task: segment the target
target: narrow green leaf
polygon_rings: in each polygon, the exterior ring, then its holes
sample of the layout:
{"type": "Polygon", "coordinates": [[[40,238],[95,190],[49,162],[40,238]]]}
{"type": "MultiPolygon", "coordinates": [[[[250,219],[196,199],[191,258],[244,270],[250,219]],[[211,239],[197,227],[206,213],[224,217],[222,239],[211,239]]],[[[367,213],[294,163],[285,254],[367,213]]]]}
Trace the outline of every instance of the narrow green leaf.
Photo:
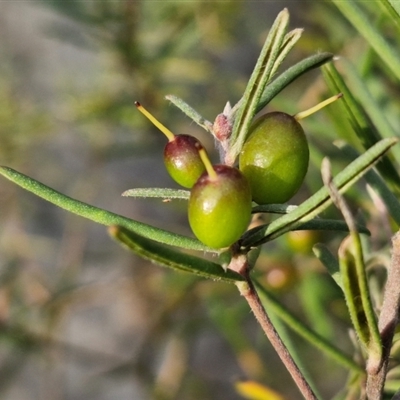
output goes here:
{"type": "Polygon", "coordinates": [[[384,0],[384,2],[389,2],[390,4],[396,12],[399,17],[400,17],[400,4],[398,0],[384,0]]]}
{"type": "Polygon", "coordinates": [[[322,351],[327,355],[340,364],[354,371],[362,372],[362,368],[353,361],[352,358],[346,355],[339,349],[334,346],[324,338],[306,326],[286,308],[265,288],[258,282],[254,281],[256,287],[261,300],[267,304],[266,308],[273,310],[276,315],[289,326],[292,330],[298,334],[312,345],[322,351]]]}
{"type": "MultiPolygon", "coordinates": [[[[275,97],[290,84],[300,77],[304,74],[325,64],[326,63],[331,61],[334,55],[332,53],[322,52],[324,53],[319,53],[302,60],[290,67],[269,83],[267,85],[263,93],[260,98],[256,111],[257,114],[260,111],[275,97]]],[[[243,101],[243,97],[234,107],[232,112],[240,106],[243,101]]]]}
{"type": "MultiPolygon", "coordinates": [[[[338,71],[334,63],[330,63],[322,66],[322,72],[326,82],[332,93],[343,93],[343,96],[340,102],[336,102],[344,109],[345,114],[349,120],[350,123],[354,128],[363,148],[367,148],[378,141],[380,137],[377,131],[372,127],[369,119],[363,109],[355,98],[345,82],[342,76],[338,71]]],[[[358,142],[353,144],[359,147],[358,142]]]]}
{"type": "Polygon", "coordinates": [[[342,288],[342,281],[340,273],[340,269],[338,261],[325,244],[318,243],[313,246],[313,251],[315,255],[321,262],[326,268],[339,287],[342,288]]]}
{"type": "Polygon", "coordinates": [[[349,246],[353,244],[349,241],[350,237],[347,237],[343,242],[339,250],[339,262],[343,286],[343,289],[350,317],[355,330],[360,340],[367,349],[370,338],[370,333],[367,321],[367,318],[362,299],[362,290],[359,283],[359,278],[357,272],[356,262],[354,252],[349,250],[349,246]]]}
{"type": "Polygon", "coordinates": [[[400,379],[390,379],[385,382],[385,393],[390,393],[394,396],[390,398],[392,399],[390,400],[398,400],[400,397],[400,388],[399,390],[400,384],[400,379]]]}
{"type": "Polygon", "coordinates": [[[200,115],[200,114],[185,102],[181,99],[176,96],[172,95],[168,95],[164,97],[173,104],[196,123],[207,131],[213,134],[213,124],[200,115]]]}
{"type": "MultiPolygon", "coordinates": [[[[380,175],[373,170],[371,170],[366,173],[365,178],[367,182],[378,194],[381,198],[385,204],[388,211],[390,215],[400,228],[400,202],[398,198],[388,187],[385,182],[380,176],[380,175]]],[[[359,153],[354,149],[347,145],[339,145],[344,154],[350,157],[354,160],[359,157],[359,153]]]]}
{"type": "MultiPolygon", "coordinates": [[[[290,327],[282,320],[281,316],[270,307],[268,309],[268,315],[272,323],[293,359],[296,364],[301,371],[302,374],[315,395],[316,400],[323,398],[318,391],[318,386],[315,382],[313,374],[310,374],[309,367],[305,362],[305,357],[303,357],[297,342],[293,336],[290,331],[290,327]]],[[[256,398],[252,400],[275,400],[273,399],[256,397],[256,398]]]]}
{"type": "Polygon", "coordinates": [[[183,253],[170,247],[165,246],[152,240],[146,238],[125,228],[118,226],[110,226],[109,231],[110,235],[120,242],[126,247],[141,257],[150,261],[158,265],[198,275],[205,278],[224,281],[232,283],[239,281],[244,280],[242,276],[231,270],[224,271],[221,265],[198,257],[183,253]]]}
{"type": "MultiPolygon", "coordinates": [[[[380,137],[390,137],[399,136],[399,130],[396,131],[389,122],[386,117],[384,111],[383,113],[382,108],[377,102],[365,83],[365,81],[354,66],[354,65],[345,59],[340,62],[344,76],[347,78],[346,81],[352,93],[357,93],[357,100],[360,107],[362,107],[374,125],[380,137]]],[[[398,160],[400,160],[400,147],[393,148],[393,154],[396,155],[398,160]]]]}
{"type": "Polygon", "coordinates": [[[302,313],[313,330],[329,341],[334,344],[335,332],[335,325],[330,314],[326,312],[327,304],[331,299],[331,295],[329,285],[321,275],[314,270],[310,269],[306,269],[302,272],[302,276],[296,288],[298,305],[301,306],[302,313]]]}
{"type": "MultiPolygon", "coordinates": [[[[315,218],[298,226],[295,230],[314,230],[335,231],[348,232],[348,227],[344,221],[331,219],[323,219],[315,218]]],[[[368,235],[370,235],[368,228],[360,224],[356,224],[357,228],[359,232],[368,235]]]]}
{"type": "Polygon", "coordinates": [[[358,6],[354,0],[347,0],[345,1],[334,1],[333,3],[352,24],[374,50],[399,81],[400,79],[400,58],[397,51],[392,48],[372,22],[368,18],[364,11],[358,6]]]}
{"type": "MultiPolygon", "coordinates": [[[[323,187],[293,211],[277,219],[264,228],[254,232],[250,231],[245,235],[241,241],[241,245],[246,248],[254,247],[280,236],[286,232],[293,230],[302,224],[311,220],[332,204],[327,187],[323,187]]],[[[334,178],[334,182],[341,192],[345,191],[365,174],[392,146],[398,142],[398,138],[393,138],[382,140],[369,149],[357,159],[350,164],[334,178]]]]}
{"type": "Polygon", "coordinates": [[[391,20],[395,25],[398,29],[400,32],[400,4],[398,0],[397,1],[391,0],[379,0],[378,3],[381,7],[385,9],[391,18],[391,20]]]}
{"type": "Polygon", "coordinates": [[[250,125],[256,112],[257,106],[265,87],[271,78],[271,73],[273,69],[275,62],[279,55],[280,50],[285,37],[287,28],[289,21],[289,12],[285,8],[277,17],[268,35],[249,81],[246,88],[239,108],[236,114],[230,142],[231,143],[228,157],[232,164],[240,152],[249,130],[250,125]]]}
{"type": "Polygon", "coordinates": [[[175,189],[163,188],[135,188],[124,191],[121,196],[131,197],[144,198],[160,198],[168,200],[169,199],[177,199],[188,200],[190,196],[190,191],[186,190],[175,189]]]}
{"type": "Polygon", "coordinates": [[[42,198],[70,212],[104,225],[108,226],[115,225],[119,225],[145,237],[165,244],[195,250],[217,253],[216,249],[210,249],[197,240],[154,227],[150,225],[133,220],[74,199],[59,192],[27,176],[7,167],[0,167],[0,173],[8,179],[16,184],[42,198]]]}
{"type": "Polygon", "coordinates": [[[292,30],[288,33],[287,33],[281,46],[281,48],[278,56],[275,61],[272,69],[270,75],[273,76],[276,72],[289,53],[293,48],[300,38],[303,32],[303,29],[297,29],[292,30]]]}
{"type": "MultiPolygon", "coordinates": [[[[302,223],[291,230],[293,231],[306,230],[332,231],[345,232],[349,232],[347,224],[343,220],[325,219],[316,218],[309,221],[302,223]]],[[[266,225],[261,225],[254,228],[249,231],[244,235],[243,240],[249,235],[253,236],[256,232],[261,231],[265,231],[265,229],[268,229],[269,224],[264,224],[266,225]]],[[[370,235],[368,228],[360,224],[356,224],[357,228],[359,232],[368,235],[370,235]]]]}
{"type": "Polygon", "coordinates": [[[332,181],[331,166],[328,159],[324,159],[321,170],[324,185],[328,188],[331,198],[335,205],[341,212],[349,228],[350,235],[343,241],[339,249],[339,261],[343,285],[343,289],[350,315],[356,331],[360,339],[368,349],[368,362],[369,368],[376,368],[375,373],[378,372],[378,368],[381,364],[382,356],[382,345],[378,325],[370,295],[363,252],[360,235],[357,229],[353,215],[343,196],[339,192],[336,186],[332,181]]]}
{"type": "MultiPolygon", "coordinates": [[[[346,113],[352,126],[356,133],[364,149],[367,149],[377,142],[382,138],[360,104],[354,97],[341,76],[333,64],[323,66],[322,70],[329,86],[334,93],[340,92],[344,95],[340,103],[340,106],[344,107],[346,113]]],[[[385,178],[390,186],[390,188],[398,194],[400,194],[400,177],[397,171],[397,167],[392,163],[391,159],[387,157],[383,157],[381,161],[377,164],[377,168],[379,171],[385,178]]],[[[353,144],[357,147],[358,144],[353,144]]]]}
{"type": "Polygon", "coordinates": [[[258,205],[253,207],[252,209],[252,213],[270,213],[281,214],[285,214],[289,213],[297,208],[299,206],[294,205],[278,204],[269,204],[267,205],[258,205]]]}
{"type": "Polygon", "coordinates": [[[256,113],[260,111],[278,94],[291,83],[307,72],[319,67],[332,60],[334,54],[323,52],[325,53],[319,53],[302,60],[289,68],[270,83],[266,87],[260,99],[256,109],[256,113]]]}

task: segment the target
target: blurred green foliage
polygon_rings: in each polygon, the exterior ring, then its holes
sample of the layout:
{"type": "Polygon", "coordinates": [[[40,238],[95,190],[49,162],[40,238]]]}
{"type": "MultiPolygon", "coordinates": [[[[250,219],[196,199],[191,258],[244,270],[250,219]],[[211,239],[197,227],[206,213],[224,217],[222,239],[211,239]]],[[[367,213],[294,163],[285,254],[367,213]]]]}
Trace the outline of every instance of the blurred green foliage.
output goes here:
{"type": "MultiPolygon", "coordinates": [[[[393,130],[398,130],[400,87],[393,74],[332,2],[307,2],[295,7],[293,2],[199,1],[44,1],[31,3],[29,10],[44,10],[50,17],[39,39],[55,41],[63,50],[70,46],[96,56],[96,68],[89,64],[84,74],[90,82],[89,89],[70,88],[66,81],[54,83],[57,101],[54,108],[41,101],[38,93],[14,84],[27,70],[17,68],[13,48],[1,53],[10,68],[5,68],[0,79],[0,162],[22,170],[72,196],[182,232],[188,232],[183,205],[117,199],[122,191],[135,186],[172,186],[159,161],[164,138],[136,112],[132,101],[139,100],[174,132],[194,134],[212,149],[212,141],[163,99],[166,94],[176,94],[212,121],[228,100],[237,101],[245,86],[264,36],[278,10],[288,5],[295,25],[307,27],[290,61],[294,62],[320,49],[334,52],[350,62],[393,130]]],[[[0,355],[0,398],[171,399],[240,399],[231,381],[239,376],[259,380],[291,399],[299,394],[234,288],[222,283],[208,282],[174,272],[167,272],[122,252],[109,240],[102,228],[57,211],[3,181],[0,187],[0,355]]],[[[304,238],[298,233],[266,245],[254,273],[297,316],[327,339],[334,340],[346,353],[355,351],[348,333],[349,323],[342,295],[310,250],[313,242],[323,242],[334,252],[344,236],[325,232],[304,238]],[[307,240],[307,251],[298,251],[299,240],[307,240]]],[[[358,140],[338,103],[303,122],[311,143],[312,162],[305,186],[293,201],[298,204],[321,186],[319,167],[324,156],[332,157],[336,171],[349,162],[332,143],[342,137],[356,145],[358,140]]],[[[368,221],[373,237],[365,244],[371,267],[371,284],[377,309],[381,302],[382,266],[388,263],[389,239],[393,229],[384,207],[359,184],[349,194],[352,208],[368,221]]],[[[299,349],[299,355],[326,399],[345,386],[347,371],[289,332],[288,336],[299,349]]],[[[318,70],[288,88],[271,103],[270,108],[294,114],[331,95],[318,70]]],[[[399,49],[399,38],[388,13],[376,13],[375,2],[359,4],[390,44],[399,49]]],[[[357,93],[344,62],[336,64],[353,93],[357,93]]],[[[395,373],[388,385],[393,389],[398,382],[395,373]]],[[[398,362],[398,345],[392,357],[398,362]]],[[[339,215],[333,208],[326,215],[339,215]]]]}

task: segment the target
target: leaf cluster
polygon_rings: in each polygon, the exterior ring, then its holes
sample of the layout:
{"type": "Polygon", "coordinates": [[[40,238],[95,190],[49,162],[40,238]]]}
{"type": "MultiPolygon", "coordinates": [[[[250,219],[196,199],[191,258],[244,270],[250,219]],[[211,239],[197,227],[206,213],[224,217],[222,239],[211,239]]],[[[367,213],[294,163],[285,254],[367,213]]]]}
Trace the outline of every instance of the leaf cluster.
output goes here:
{"type": "MultiPolygon", "coordinates": [[[[382,379],[386,378],[388,354],[383,351],[381,329],[369,289],[365,271],[367,262],[360,233],[368,235],[369,231],[364,224],[356,222],[342,196],[364,178],[378,195],[398,229],[400,221],[400,204],[397,197],[400,192],[400,178],[398,170],[400,152],[395,146],[389,156],[388,151],[397,143],[398,132],[382,113],[364,78],[370,76],[366,59],[363,74],[348,61],[333,62],[333,53],[317,53],[298,62],[281,72],[282,63],[300,38],[302,31],[297,29],[289,31],[289,12],[285,10],[279,14],[268,35],[241,99],[232,107],[227,107],[223,112],[232,122],[233,129],[227,145],[219,149],[222,160],[233,166],[248,135],[250,125],[255,115],[265,107],[288,86],[309,71],[322,67],[323,77],[332,93],[343,93],[339,113],[346,116],[346,125],[338,124],[342,137],[353,138],[346,143],[338,143],[338,151],[346,162],[346,166],[334,177],[327,166],[323,185],[298,206],[288,205],[255,206],[252,212],[273,216],[272,222],[253,227],[230,249],[217,250],[208,248],[195,239],[158,228],[91,205],[65,195],[28,176],[7,167],[1,167],[0,173],[9,180],[40,197],[68,211],[108,227],[110,235],[131,251],[156,264],[206,278],[234,283],[239,287],[250,280],[248,272],[237,267],[237,261],[243,257],[250,263],[250,259],[263,244],[271,242],[292,231],[305,230],[329,230],[349,233],[349,237],[341,242],[338,261],[324,245],[315,246],[314,251],[344,294],[353,326],[360,341],[360,353],[368,362],[369,386],[369,393],[383,393],[382,379]],[[324,218],[320,214],[332,205],[336,205],[343,215],[343,219],[324,218]],[[212,261],[204,257],[204,251],[221,257],[212,261]],[[379,383],[373,382],[381,370],[383,375],[379,383]]],[[[369,14],[354,1],[333,3],[368,43],[389,72],[390,78],[399,81],[400,61],[396,53],[380,32],[371,25],[369,14]]],[[[360,365],[319,335],[302,324],[261,285],[256,282],[255,287],[261,298],[282,321],[290,326],[300,335],[354,373],[353,382],[359,383],[363,378],[360,365]]],[[[167,188],[128,189],[123,196],[158,198],[168,201],[176,199],[187,200],[189,192],[167,188]]],[[[170,95],[166,98],[207,132],[213,134],[213,124],[177,96],[170,95]]],[[[400,26],[399,10],[395,2],[385,0],[380,4],[395,26],[400,26]]],[[[393,307],[399,297],[393,290],[385,307],[393,307]]],[[[339,119],[334,110],[331,115],[336,123],[339,119]]],[[[78,15],[78,9],[68,9],[78,15]]],[[[384,338],[390,347],[391,339],[384,338]]],[[[259,253],[251,260],[252,266],[259,253]]]]}

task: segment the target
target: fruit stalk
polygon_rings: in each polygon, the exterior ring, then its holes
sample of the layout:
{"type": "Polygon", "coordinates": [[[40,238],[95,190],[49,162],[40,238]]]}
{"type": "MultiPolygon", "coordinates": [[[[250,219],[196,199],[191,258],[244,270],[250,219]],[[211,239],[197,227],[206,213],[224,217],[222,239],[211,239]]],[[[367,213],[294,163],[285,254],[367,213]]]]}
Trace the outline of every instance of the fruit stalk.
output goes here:
{"type": "Polygon", "coordinates": [[[311,115],[325,107],[330,104],[343,97],[343,93],[338,93],[338,94],[331,97],[327,99],[308,109],[298,113],[293,116],[297,121],[299,121],[311,115]]]}
{"type": "Polygon", "coordinates": [[[175,138],[175,134],[162,124],[148,111],[137,101],[135,101],[135,105],[140,112],[144,115],[145,115],[147,119],[153,123],[161,132],[165,134],[165,135],[169,141],[170,142],[174,140],[175,138]]]}
{"type": "Polygon", "coordinates": [[[184,134],[176,135],[167,128],[160,122],[138,102],[136,100],[135,105],[140,112],[147,118],[167,137],[168,141],[164,149],[164,164],[170,176],[179,184],[184,187],[191,188],[205,170],[204,165],[199,155],[199,151],[202,147],[201,143],[193,136],[184,134]]]}
{"type": "Polygon", "coordinates": [[[209,159],[204,149],[200,147],[199,151],[199,155],[206,169],[207,174],[210,181],[216,181],[218,177],[218,176],[209,159]]]}

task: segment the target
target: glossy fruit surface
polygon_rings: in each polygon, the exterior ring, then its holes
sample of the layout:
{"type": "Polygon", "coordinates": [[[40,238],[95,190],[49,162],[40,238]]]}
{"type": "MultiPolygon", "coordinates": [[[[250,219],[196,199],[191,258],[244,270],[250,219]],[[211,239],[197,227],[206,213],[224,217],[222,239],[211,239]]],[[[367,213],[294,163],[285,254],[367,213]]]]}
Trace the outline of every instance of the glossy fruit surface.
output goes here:
{"type": "Polygon", "coordinates": [[[309,149],[307,139],[301,126],[295,118],[285,113],[279,112],[272,112],[262,116],[252,124],[250,136],[243,147],[239,160],[239,168],[248,180],[252,191],[253,200],[259,204],[278,204],[286,202],[299,190],[308,169],[309,157],[309,149]]]}
{"type": "Polygon", "coordinates": [[[164,152],[164,161],[167,171],[174,180],[183,187],[190,188],[194,185],[203,172],[205,172],[205,167],[199,155],[199,149],[203,147],[197,139],[189,135],[176,135],[173,140],[169,141],[165,147],[164,152]]]}
{"type": "Polygon", "coordinates": [[[190,195],[188,212],[189,222],[195,236],[202,242],[208,246],[214,248],[219,248],[228,247],[238,240],[245,231],[250,221],[252,201],[250,188],[246,178],[241,174],[239,170],[225,165],[218,165],[213,168],[217,174],[214,180],[206,173],[202,175],[193,187],[190,195]]]}

